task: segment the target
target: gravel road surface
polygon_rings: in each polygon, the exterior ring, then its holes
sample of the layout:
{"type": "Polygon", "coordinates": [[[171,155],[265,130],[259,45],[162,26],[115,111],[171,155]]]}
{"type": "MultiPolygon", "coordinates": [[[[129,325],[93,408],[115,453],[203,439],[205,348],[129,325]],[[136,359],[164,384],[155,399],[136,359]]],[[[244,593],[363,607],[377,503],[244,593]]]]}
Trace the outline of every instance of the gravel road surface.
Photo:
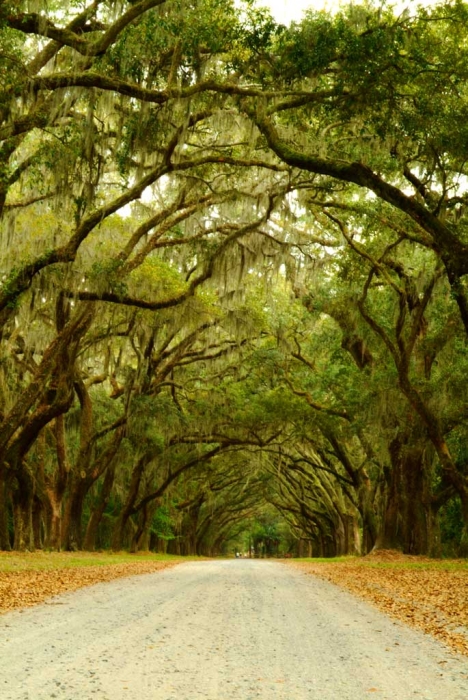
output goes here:
{"type": "Polygon", "coordinates": [[[163,572],[114,581],[50,599],[46,604],[0,616],[0,700],[131,700],[247,700],[259,698],[266,700],[359,700],[371,697],[393,700],[468,700],[468,659],[453,655],[436,641],[393,620],[335,586],[277,562],[241,560],[189,562],[163,572]]]}

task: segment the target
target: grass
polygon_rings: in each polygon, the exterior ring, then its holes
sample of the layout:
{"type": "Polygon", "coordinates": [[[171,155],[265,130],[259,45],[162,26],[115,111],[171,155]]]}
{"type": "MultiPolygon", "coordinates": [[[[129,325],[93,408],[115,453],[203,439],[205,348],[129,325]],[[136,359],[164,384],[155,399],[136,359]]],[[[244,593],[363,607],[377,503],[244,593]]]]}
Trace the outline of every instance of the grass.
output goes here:
{"type": "Polygon", "coordinates": [[[0,552],[0,573],[24,571],[48,571],[62,569],[96,566],[105,566],[123,564],[149,562],[173,562],[191,560],[197,560],[199,557],[183,557],[174,555],[146,553],[131,554],[126,552],[113,553],[109,552],[90,553],[86,552],[41,552],[0,552]]]}

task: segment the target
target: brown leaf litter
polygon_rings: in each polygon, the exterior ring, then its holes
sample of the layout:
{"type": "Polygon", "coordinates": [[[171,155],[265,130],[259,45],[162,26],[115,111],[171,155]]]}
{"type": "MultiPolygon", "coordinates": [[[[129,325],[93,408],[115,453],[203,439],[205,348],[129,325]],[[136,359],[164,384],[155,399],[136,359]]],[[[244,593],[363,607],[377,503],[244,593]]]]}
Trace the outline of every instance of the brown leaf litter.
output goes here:
{"type": "Polygon", "coordinates": [[[106,565],[100,565],[71,568],[62,568],[51,570],[29,570],[0,572],[0,613],[15,609],[33,606],[53,596],[98,583],[110,581],[119,578],[156,572],[176,565],[178,561],[135,561],[135,562],[106,565]]]}
{"type": "Polygon", "coordinates": [[[318,576],[349,590],[354,594],[368,601],[390,616],[420,629],[432,635],[457,652],[468,656],[468,569],[451,568],[451,562],[438,561],[434,567],[434,560],[419,557],[403,555],[397,552],[386,551],[360,559],[352,559],[335,563],[291,562],[307,573],[318,576]]]}

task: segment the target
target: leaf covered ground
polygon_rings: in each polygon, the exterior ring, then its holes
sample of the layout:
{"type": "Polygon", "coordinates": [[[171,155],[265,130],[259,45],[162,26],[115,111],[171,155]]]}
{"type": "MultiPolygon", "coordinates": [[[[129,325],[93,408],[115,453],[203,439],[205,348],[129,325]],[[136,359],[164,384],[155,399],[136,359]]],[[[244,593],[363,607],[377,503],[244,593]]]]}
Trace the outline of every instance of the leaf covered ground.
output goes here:
{"type": "Polygon", "coordinates": [[[371,602],[387,614],[436,637],[457,652],[468,656],[468,560],[434,560],[402,555],[395,552],[383,552],[360,559],[354,558],[345,558],[334,560],[299,560],[291,563],[308,573],[318,576],[338,585],[371,602]]]}
{"type": "Polygon", "coordinates": [[[181,557],[157,555],[104,554],[74,553],[45,553],[41,552],[20,554],[0,552],[0,613],[37,604],[52,596],[102,582],[106,582],[118,578],[140,574],[152,573],[173,566],[183,560],[181,557]]]}

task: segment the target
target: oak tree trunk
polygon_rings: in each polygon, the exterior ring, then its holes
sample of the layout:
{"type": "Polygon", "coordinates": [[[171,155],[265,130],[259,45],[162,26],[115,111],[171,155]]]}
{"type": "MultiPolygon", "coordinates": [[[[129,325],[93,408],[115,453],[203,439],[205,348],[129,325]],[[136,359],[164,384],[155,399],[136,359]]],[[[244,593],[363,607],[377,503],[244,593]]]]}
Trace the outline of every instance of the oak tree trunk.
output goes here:
{"type": "Polygon", "coordinates": [[[417,430],[405,430],[395,437],[390,446],[391,467],[386,472],[386,499],[381,528],[376,544],[375,549],[395,549],[407,554],[428,555],[434,548],[436,535],[433,511],[431,505],[431,472],[428,460],[428,444],[417,430]]]}
{"type": "Polygon", "coordinates": [[[34,496],[34,486],[32,478],[26,467],[23,465],[15,470],[15,476],[16,486],[13,490],[13,509],[14,539],[13,548],[17,551],[32,551],[34,548],[34,543],[32,521],[32,512],[34,496]]]}
{"type": "Polygon", "coordinates": [[[46,549],[60,551],[62,543],[62,497],[58,495],[55,489],[48,488],[45,492],[44,504],[46,529],[45,543],[44,545],[46,549]]]}
{"type": "Polygon", "coordinates": [[[11,546],[8,523],[9,501],[9,495],[7,471],[4,466],[0,466],[0,550],[9,551],[11,550],[11,546]]]}
{"type": "Polygon", "coordinates": [[[88,523],[84,540],[83,548],[88,551],[94,551],[96,546],[96,542],[99,526],[109,501],[115,477],[116,466],[114,462],[106,471],[104,479],[97,503],[93,505],[91,516],[88,523]]]}

